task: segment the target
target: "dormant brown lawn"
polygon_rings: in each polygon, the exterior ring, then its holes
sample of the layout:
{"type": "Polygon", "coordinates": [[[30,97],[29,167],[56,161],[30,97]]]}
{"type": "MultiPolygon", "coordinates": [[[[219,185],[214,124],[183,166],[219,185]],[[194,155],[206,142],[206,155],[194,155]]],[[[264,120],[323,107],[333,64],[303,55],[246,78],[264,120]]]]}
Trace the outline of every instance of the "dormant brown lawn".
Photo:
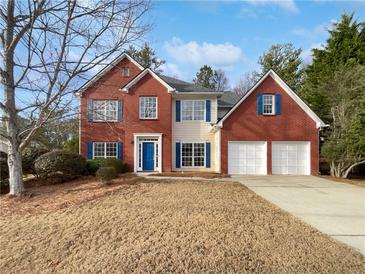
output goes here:
{"type": "MultiPolygon", "coordinates": [[[[360,273],[365,271],[365,259],[361,254],[331,239],[270,204],[239,184],[229,182],[143,181],[117,188],[103,196],[81,203],[76,203],[65,208],[55,208],[27,213],[19,212],[0,216],[0,243],[1,249],[0,260],[1,272],[45,273],[50,272],[76,273],[93,272],[179,272],[194,273],[251,272],[310,273],[317,272],[360,273]]],[[[1,202],[8,203],[8,198],[2,198],[1,202]]]]}

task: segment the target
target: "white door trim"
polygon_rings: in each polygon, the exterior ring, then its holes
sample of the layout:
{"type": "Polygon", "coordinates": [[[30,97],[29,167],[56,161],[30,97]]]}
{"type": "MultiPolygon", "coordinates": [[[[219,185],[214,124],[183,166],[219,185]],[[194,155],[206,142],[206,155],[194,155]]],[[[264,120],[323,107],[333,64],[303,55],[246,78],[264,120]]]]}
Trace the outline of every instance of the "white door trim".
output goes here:
{"type": "MultiPolygon", "coordinates": [[[[154,161],[155,163],[155,171],[160,172],[162,172],[162,133],[134,133],[134,173],[141,172],[143,168],[139,168],[139,144],[145,142],[143,139],[150,138],[157,139],[157,141],[148,141],[150,142],[154,142],[155,144],[155,154],[157,152],[158,164],[157,168],[156,165],[156,161],[154,161]],[[158,150],[157,150],[156,149],[156,143],[158,146],[158,150]]],[[[142,156],[142,152],[141,150],[141,154],[142,156]]],[[[143,159],[140,160],[143,161],[143,159]]]]}

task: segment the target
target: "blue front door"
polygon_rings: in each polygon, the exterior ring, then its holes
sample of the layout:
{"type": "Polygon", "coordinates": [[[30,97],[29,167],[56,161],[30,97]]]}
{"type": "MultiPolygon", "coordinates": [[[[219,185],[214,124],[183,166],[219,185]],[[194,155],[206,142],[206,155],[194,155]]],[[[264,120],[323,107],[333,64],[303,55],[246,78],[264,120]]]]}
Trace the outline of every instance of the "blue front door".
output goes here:
{"type": "Polygon", "coordinates": [[[154,143],[152,142],[144,142],[143,145],[143,163],[142,168],[143,166],[143,171],[153,171],[154,169],[154,143]]]}

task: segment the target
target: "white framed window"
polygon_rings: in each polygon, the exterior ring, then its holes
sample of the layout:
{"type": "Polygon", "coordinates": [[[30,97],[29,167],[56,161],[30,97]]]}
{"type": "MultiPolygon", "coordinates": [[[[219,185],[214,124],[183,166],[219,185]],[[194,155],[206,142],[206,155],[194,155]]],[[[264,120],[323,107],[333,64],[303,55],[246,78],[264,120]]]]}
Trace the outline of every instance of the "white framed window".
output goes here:
{"type": "Polygon", "coordinates": [[[102,158],[117,158],[117,143],[115,142],[94,142],[93,145],[93,159],[102,158]]]}
{"type": "Polygon", "coordinates": [[[140,119],[157,119],[157,97],[140,97],[140,102],[139,115],[140,119]]]}
{"type": "Polygon", "coordinates": [[[183,121],[190,121],[188,120],[200,121],[205,120],[205,101],[203,100],[182,100],[181,103],[181,116],[183,121]]]}
{"type": "Polygon", "coordinates": [[[113,122],[118,120],[118,101],[116,100],[94,100],[93,103],[93,121],[113,121],[113,122]]]}
{"type": "Polygon", "coordinates": [[[273,95],[263,95],[263,114],[266,115],[271,115],[275,114],[275,96],[273,95]]]}
{"type": "Polygon", "coordinates": [[[184,167],[204,167],[205,165],[205,143],[182,143],[181,146],[181,166],[184,167]]]}
{"type": "Polygon", "coordinates": [[[125,77],[129,77],[130,75],[130,68],[128,67],[123,67],[122,70],[122,75],[125,77]]]}

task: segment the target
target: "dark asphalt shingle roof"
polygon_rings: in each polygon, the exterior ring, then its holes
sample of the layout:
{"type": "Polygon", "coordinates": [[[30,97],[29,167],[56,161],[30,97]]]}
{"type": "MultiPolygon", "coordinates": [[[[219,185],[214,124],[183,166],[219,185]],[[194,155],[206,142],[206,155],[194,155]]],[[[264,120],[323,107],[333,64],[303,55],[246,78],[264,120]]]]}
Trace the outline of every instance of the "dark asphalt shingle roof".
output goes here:
{"type": "Polygon", "coordinates": [[[218,106],[221,107],[231,107],[237,103],[242,97],[242,96],[234,92],[228,91],[226,92],[224,92],[222,96],[218,99],[218,106]]]}
{"type": "Polygon", "coordinates": [[[174,88],[179,92],[215,92],[215,90],[206,88],[199,85],[198,85],[177,79],[169,76],[159,75],[167,84],[174,88]]]}

